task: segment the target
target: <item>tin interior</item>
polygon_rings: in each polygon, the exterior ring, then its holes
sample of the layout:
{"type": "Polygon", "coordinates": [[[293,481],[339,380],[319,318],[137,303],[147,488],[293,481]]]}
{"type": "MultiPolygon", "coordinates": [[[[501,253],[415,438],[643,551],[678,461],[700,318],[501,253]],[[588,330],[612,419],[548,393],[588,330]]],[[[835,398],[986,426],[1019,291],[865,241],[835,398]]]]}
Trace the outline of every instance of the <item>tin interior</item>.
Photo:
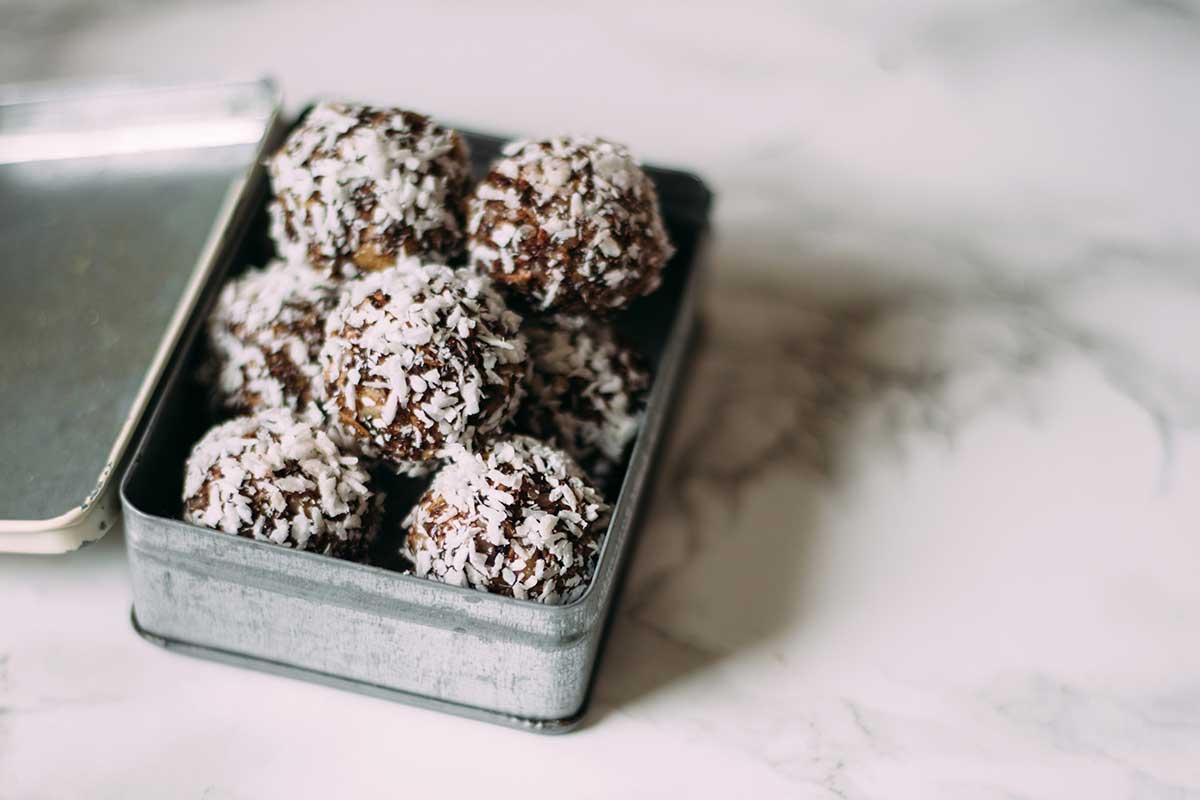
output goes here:
{"type": "MultiPolygon", "coordinates": [[[[274,253],[267,231],[267,183],[261,170],[256,171],[250,204],[256,209],[230,259],[213,276],[184,341],[176,372],[126,480],[124,492],[127,503],[144,515],[172,520],[179,517],[185,460],[193,443],[217,420],[205,400],[206,390],[195,378],[202,351],[201,325],[225,280],[251,266],[263,265],[274,253]]],[[[663,169],[648,168],[660,192],[666,226],[678,251],[665,271],[661,289],[639,300],[614,320],[619,329],[657,370],[670,336],[683,293],[688,285],[712,196],[698,179],[686,173],[663,169]]],[[[388,493],[387,518],[372,556],[372,564],[389,570],[406,566],[399,554],[402,532],[399,522],[425,486],[425,481],[399,478],[382,469],[374,476],[377,486],[388,493]]],[[[471,149],[474,172],[480,176],[498,154],[503,138],[463,132],[471,149]]],[[[605,492],[619,506],[624,502],[626,469],[618,470],[605,492]]],[[[262,544],[279,554],[280,558],[311,555],[262,544]]],[[[495,596],[518,607],[547,608],[536,604],[495,596]]],[[[473,591],[436,584],[436,591],[473,591]]],[[[260,544],[244,540],[229,540],[228,546],[260,544]]],[[[396,574],[397,580],[414,581],[422,579],[396,574]]],[[[601,567],[607,556],[607,545],[600,555],[601,567]]],[[[209,532],[225,541],[231,538],[224,534],[209,532]]]]}

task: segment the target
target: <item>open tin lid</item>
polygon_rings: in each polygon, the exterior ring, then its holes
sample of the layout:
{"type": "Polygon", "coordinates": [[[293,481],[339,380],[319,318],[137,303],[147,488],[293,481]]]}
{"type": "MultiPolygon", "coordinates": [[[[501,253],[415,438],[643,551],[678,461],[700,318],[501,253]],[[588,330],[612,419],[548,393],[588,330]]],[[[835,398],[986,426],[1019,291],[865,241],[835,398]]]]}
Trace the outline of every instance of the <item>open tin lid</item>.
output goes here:
{"type": "Polygon", "coordinates": [[[251,168],[260,161],[275,126],[280,97],[270,81],[182,87],[101,84],[0,88],[0,552],[63,553],[102,536],[118,519],[117,489],[128,449],[209,274],[251,168]]]}

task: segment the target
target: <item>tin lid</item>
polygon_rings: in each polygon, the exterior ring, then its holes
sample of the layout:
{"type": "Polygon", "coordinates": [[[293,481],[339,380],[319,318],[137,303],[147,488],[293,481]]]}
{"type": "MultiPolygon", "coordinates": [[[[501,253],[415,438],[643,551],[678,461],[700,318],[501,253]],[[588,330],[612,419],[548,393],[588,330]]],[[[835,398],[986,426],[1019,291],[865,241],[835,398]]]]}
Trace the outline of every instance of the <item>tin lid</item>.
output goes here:
{"type": "Polygon", "coordinates": [[[0,552],[64,552],[103,535],[119,517],[116,493],[125,454],[186,321],[213,267],[214,255],[250,169],[257,161],[275,123],[279,94],[269,81],[184,87],[103,85],[0,88],[0,411],[0,552]]]}

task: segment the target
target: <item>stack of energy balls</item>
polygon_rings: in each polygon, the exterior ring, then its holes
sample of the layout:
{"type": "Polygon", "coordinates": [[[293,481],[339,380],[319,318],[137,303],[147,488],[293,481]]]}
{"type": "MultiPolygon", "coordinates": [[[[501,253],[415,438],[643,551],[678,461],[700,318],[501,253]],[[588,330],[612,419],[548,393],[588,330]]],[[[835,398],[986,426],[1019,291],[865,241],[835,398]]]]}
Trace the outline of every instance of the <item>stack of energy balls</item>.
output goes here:
{"type": "Polygon", "coordinates": [[[220,531],[365,563],[384,523],[381,469],[412,477],[431,476],[426,490],[404,519],[402,551],[416,576],[549,604],[571,602],[586,591],[607,526],[609,508],[600,488],[616,469],[639,425],[650,377],[642,361],[614,332],[607,318],[657,287],[671,253],[653,185],[624,147],[601,139],[568,137],[510,143],[482,181],[472,183],[468,150],[460,135],[408,110],[321,103],[308,114],[268,163],[273,193],[268,213],[279,259],[227,283],[208,322],[208,369],[216,404],[230,419],[211,428],[194,447],[186,465],[183,518],[220,531]]]}

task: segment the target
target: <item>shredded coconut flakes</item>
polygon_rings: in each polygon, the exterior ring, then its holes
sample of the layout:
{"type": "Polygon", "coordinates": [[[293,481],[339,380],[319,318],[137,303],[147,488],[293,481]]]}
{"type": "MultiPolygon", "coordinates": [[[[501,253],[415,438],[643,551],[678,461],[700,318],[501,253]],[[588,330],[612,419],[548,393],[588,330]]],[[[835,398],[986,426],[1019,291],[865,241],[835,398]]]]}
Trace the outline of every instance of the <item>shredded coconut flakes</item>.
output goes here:
{"type": "Polygon", "coordinates": [[[403,524],[408,528],[404,554],[414,563],[417,576],[547,604],[567,604],[582,596],[590,582],[608,521],[609,507],[569,455],[528,436],[517,436],[495,442],[477,455],[458,447],[451,462],[435,475],[432,484],[403,524]]]}
{"type": "Polygon", "coordinates": [[[541,141],[521,141],[508,144],[489,174],[477,187],[468,207],[468,255],[472,265],[488,273],[511,291],[525,295],[534,307],[564,311],[606,311],[620,308],[659,287],[661,270],[673,252],[664,229],[654,185],[624,147],[602,139],[586,137],[559,137],[541,141]]]}
{"type": "Polygon", "coordinates": [[[337,291],[317,274],[303,265],[288,265],[277,260],[260,269],[252,269],[225,284],[209,320],[207,331],[211,363],[210,370],[219,406],[238,414],[269,407],[289,408],[314,424],[323,421],[318,404],[322,387],[318,355],[323,342],[325,318],[337,303],[337,291]]]}
{"type": "Polygon", "coordinates": [[[595,480],[604,481],[611,475],[640,426],[646,394],[650,381],[649,372],[635,352],[620,342],[609,324],[576,316],[559,315],[527,326],[525,330],[533,369],[528,395],[518,415],[518,427],[524,432],[552,441],[579,462],[595,480]]]}
{"type": "Polygon", "coordinates": [[[459,133],[433,124],[427,117],[405,110],[323,103],[312,110],[268,163],[275,198],[270,205],[271,233],[281,253],[290,261],[307,262],[335,277],[352,277],[363,271],[384,269],[408,258],[451,259],[461,250],[463,235],[460,208],[469,187],[470,167],[467,148],[459,133]]]}
{"type": "Polygon", "coordinates": [[[493,433],[512,418],[523,394],[522,382],[528,367],[520,317],[508,309],[485,277],[443,266],[410,264],[347,282],[340,303],[328,319],[325,345],[320,355],[326,382],[326,407],[345,435],[357,438],[405,472],[417,472],[453,445],[471,446],[477,437],[493,433]]]}
{"type": "Polygon", "coordinates": [[[192,449],[185,470],[183,518],[187,521],[227,533],[354,560],[362,560],[376,533],[382,496],[369,490],[370,478],[353,457],[343,456],[325,432],[298,418],[286,409],[270,409],[234,419],[211,428],[192,449]]]}

